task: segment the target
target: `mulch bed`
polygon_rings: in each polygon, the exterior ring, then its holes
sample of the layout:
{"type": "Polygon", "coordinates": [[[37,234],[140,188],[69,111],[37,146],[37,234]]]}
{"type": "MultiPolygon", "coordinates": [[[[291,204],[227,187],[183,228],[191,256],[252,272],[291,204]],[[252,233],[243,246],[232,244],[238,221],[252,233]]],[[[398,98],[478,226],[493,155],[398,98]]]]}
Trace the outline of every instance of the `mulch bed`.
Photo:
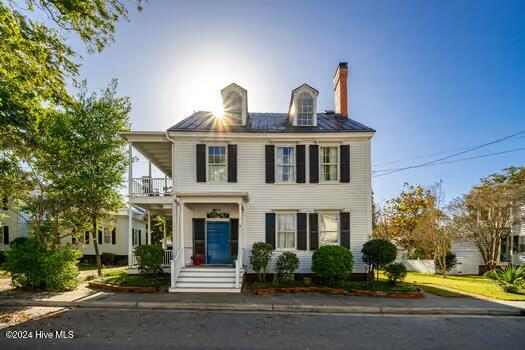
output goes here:
{"type": "Polygon", "coordinates": [[[123,293],[153,293],[157,291],[155,287],[143,287],[123,286],[119,286],[115,285],[96,282],[89,282],[88,285],[90,288],[107,290],[109,291],[123,293]]]}
{"type": "Polygon", "coordinates": [[[312,292],[332,294],[342,294],[358,296],[386,297],[395,298],[412,298],[419,299],[424,297],[424,291],[419,288],[414,292],[391,292],[381,291],[359,290],[350,292],[342,288],[316,287],[284,287],[282,288],[261,288],[254,291],[255,295],[272,295],[278,293],[305,293],[312,292]]]}

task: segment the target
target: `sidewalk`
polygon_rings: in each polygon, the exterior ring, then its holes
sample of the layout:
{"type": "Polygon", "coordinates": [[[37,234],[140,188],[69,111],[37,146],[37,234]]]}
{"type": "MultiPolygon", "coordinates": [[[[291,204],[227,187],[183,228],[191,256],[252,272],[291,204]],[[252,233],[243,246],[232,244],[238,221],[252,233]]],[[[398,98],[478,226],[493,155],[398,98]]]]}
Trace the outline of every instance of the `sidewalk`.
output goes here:
{"type": "Polygon", "coordinates": [[[315,293],[281,294],[265,296],[223,293],[147,293],[143,294],[125,293],[113,293],[91,290],[83,283],[77,290],[63,293],[10,291],[0,292],[0,306],[12,306],[16,305],[31,306],[71,307],[125,309],[147,308],[154,309],[205,310],[240,311],[300,312],[321,313],[396,314],[439,314],[525,316],[525,305],[504,304],[470,297],[446,298],[428,294],[422,299],[407,299],[364,297],[341,295],[330,295],[315,293]]]}

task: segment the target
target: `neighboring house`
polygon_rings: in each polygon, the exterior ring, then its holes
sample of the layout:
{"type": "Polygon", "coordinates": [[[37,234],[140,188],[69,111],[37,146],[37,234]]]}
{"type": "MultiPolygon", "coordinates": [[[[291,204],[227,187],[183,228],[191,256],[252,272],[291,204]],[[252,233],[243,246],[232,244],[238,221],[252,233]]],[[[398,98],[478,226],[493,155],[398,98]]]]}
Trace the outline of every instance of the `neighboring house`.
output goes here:
{"type": "MultiPolygon", "coordinates": [[[[132,131],[121,134],[130,144],[130,158],[134,147],[167,176],[161,178],[133,177],[133,167],[129,169],[129,202],[153,214],[173,217],[175,231],[172,249],[168,251],[172,278],[170,291],[239,291],[243,270],[250,273],[249,258],[253,243],[263,241],[275,247],[275,257],[284,251],[294,251],[300,258],[299,273],[311,273],[311,259],[313,251],[322,245],[337,244],[347,247],[352,251],[355,261],[354,273],[362,273],[366,270],[361,260],[361,248],[371,235],[372,224],[371,181],[371,139],[376,131],[348,117],[347,96],[347,63],[340,63],[334,78],[335,111],[318,111],[317,102],[318,91],[305,83],[292,91],[288,111],[284,113],[255,113],[248,110],[248,92],[236,84],[229,85],[221,91],[224,107],[224,117],[207,112],[197,112],[165,131],[155,132],[132,131]],[[193,255],[204,255],[205,268],[191,267],[193,255]]],[[[133,256],[133,247],[128,245],[129,255],[133,256]]],[[[130,263],[130,272],[136,267],[130,263]]]]}
{"type": "Polygon", "coordinates": [[[4,208],[0,208],[0,250],[5,250],[9,248],[9,244],[15,239],[19,237],[28,237],[29,225],[28,221],[28,217],[24,214],[12,209],[7,209],[7,207],[2,207],[4,208]]]}
{"type": "MultiPolygon", "coordinates": [[[[522,206],[519,211],[510,228],[510,235],[502,239],[500,251],[500,264],[504,265],[508,264],[525,265],[525,206],[522,206]]],[[[454,245],[452,251],[457,255],[458,265],[454,271],[456,274],[478,274],[483,271],[483,267],[485,264],[479,251],[475,244],[471,242],[462,242],[454,245]]]]}
{"type": "MultiPolygon", "coordinates": [[[[116,260],[127,260],[128,256],[128,227],[129,223],[128,216],[128,209],[121,209],[106,222],[100,225],[100,230],[98,231],[97,238],[100,254],[110,254],[114,256],[116,260]]],[[[146,243],[146,222],[144,219],[144,212],[136,209],[133,210],[132,231],[132,247],[146,243]]],[[[95,256],[95,250],[93,245],[91,232],[86,232],[78,238],[69,236],[62,239],[62,243],[70,242],[78,247],[78,249],[82,252],[84,257],[90,258],[95,256]]]]}

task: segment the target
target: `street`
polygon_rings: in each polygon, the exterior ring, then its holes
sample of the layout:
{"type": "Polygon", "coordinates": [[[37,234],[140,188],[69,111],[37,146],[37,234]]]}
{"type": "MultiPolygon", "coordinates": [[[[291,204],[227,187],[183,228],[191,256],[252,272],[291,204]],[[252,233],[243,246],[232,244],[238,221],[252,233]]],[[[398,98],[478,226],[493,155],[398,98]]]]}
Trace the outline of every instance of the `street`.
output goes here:
{"type": "Polygon", "coordinates": [[[72,348],[80,349],[107,348],[117,349],[134,348],[219,349],[317,349],[322,348],[343,349],[523,349],[525,342],[525,317],[450,316],[412,316],[296,314],[207,312],[158,310],[62,309],[37,318],[6,327],[1,330],[0,349],[43,348],[72,348]],[[34,337],[29,339],[6,339],[7,331],[26,331],[17,334],[34,337]],[[62,339],[36,339],[37,334],[41,338],[47,334],[53,334],[47,338],[61,334],[62,339]],[[67,339],[68,331],[73,331],[73,339],[67,339]]]}

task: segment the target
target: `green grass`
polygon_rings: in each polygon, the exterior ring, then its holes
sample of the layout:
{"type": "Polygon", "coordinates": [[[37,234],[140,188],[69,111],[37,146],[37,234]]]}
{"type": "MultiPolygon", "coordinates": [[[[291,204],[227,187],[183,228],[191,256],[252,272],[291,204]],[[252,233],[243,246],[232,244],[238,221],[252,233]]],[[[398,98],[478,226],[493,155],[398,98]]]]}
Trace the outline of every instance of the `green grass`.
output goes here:
{"type": "Polygon", "coordinates": [[[146,287],[152,287],[159,288],[162,286],[168,286],[170,279],[170,275],[164,275],[156,277],[148,276],[139,274],[135,275],[129,275],[124,271],[115,271],[108,274],[109,277],[103,278],[101,282],[114,285],[121,286],[146,287]]]}
{"type": "Polygon", "coordinates": [[[450,276],[444,277],[440,275],[425,274],[421,273],[409,272],[404,282],[414,283],[430,293],[448,297],[453,295],[447,295],[450,293],[454,293],[438,287],[443,287],[455,290],[459,292],[464,292],[496,299],[518,301],[525,301],[525,291],[522,291],[522,294],[514,294],[503,292],[497,285],[495,281],[487,279],[481,276],[450,276]]]}

